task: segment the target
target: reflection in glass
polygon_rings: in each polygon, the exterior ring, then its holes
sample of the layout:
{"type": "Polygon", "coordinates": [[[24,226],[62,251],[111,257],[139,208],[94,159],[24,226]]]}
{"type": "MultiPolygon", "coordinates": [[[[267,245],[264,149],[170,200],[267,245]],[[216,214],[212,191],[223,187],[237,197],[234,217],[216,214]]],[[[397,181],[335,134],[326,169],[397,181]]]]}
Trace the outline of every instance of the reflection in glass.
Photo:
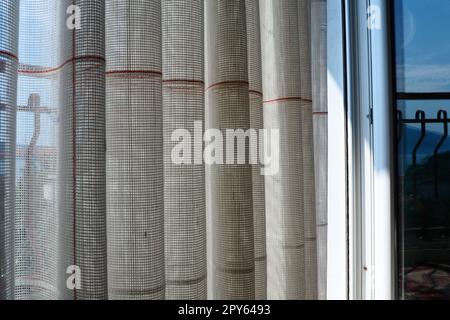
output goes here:
{"type": "Polygon", "coordinates": [[[395,29],[397,74],[397,92],[450,92],[450,41],[446,41],[450,30],[450,0],[434,0],[430,1],[418,0],[395,0],[395,29]]]}
{"type": "Polygon", "coordinates": [[[450,299],[450,142],[448,129],[450,118],[450,101],[416,101],[398,100],[399,177],[398,181],[400,210],[400,281],[402,297],[406,299],[450,299]]]}
{"type": "Polygon", "coordinates": [[[423,299],[427,300],[450,299],[450,139],[449,135],[450,117],[450,76],[450,42],[445,40],[450,29],[450,0],[394,0],[394,12],[397,107],[398,178],[397,183],[398,190],[399,290],[400,297],[404,299],[423,299]]]}

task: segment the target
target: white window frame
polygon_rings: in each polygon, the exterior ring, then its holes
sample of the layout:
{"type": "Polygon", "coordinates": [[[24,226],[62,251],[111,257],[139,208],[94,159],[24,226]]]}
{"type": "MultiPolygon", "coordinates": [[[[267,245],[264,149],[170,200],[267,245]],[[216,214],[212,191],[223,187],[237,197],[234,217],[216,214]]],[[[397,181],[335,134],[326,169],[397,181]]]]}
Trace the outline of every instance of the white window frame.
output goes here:
{"type": "Polygon", "coordinates": [[[349,0],[335,1],[328,1],[328,93],[329,115],[329,160],[328,239],[328,299],[349,299],[386,300],[395,298],[395,256],[393,194],[393,143],[391,90],[388,12],[388,0],[349,0]],[[377,8],[377,16],[372,18],[382,20],[369,28],[369,15],[368,11],[370,7],[377,8]]]}

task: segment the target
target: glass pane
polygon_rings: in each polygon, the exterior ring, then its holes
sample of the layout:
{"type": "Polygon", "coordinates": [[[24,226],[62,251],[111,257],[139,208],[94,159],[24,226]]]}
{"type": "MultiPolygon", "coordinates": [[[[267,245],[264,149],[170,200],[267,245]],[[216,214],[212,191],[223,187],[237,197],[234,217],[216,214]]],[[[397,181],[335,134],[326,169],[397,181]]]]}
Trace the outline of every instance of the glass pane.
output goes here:
{"type": "Polygon", "coordinates": [[[400,289],[401,297],[408,299],[450,299],[450,140],[448,136],[448,130],[450,115],[450,101],[426,100],[419,101],[402,100],[398,102],[398,150],[399,176],[398,180],[400,212],[399,220],[400,230],[400,289]]]}
{"type": "Polygon", "coordinates": [[[450,1],[446,0],[433,0],[429,1],[419,0],[395,0],[395,27],[397,71],[397,90],[400,92],[446,92],[450,91],[450,41],[446,40],[450,31],[450,1]]]}

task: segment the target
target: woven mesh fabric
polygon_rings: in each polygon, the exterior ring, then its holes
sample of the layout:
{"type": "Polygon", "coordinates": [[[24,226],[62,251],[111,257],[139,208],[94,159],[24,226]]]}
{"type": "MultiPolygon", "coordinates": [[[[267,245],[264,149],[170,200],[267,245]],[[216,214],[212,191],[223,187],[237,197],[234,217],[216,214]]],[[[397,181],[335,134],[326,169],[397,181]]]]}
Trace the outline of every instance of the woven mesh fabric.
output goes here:
{"type": "Polygon", "coordinates": [[[305,294],[304,298],[310,300],[317,299],[317,253],[315,205],[315,186],[314,163],[313,127],[312,110],[311,68],[310,30],[310,13],[311,9],[309,0],[300,0],[298,3],[298,26],[300,61],[300,73],[301,79],[300,83],[301,93],[300,97],[306,102],[301,108],[301,125],[300,123],[302,138],[303,191],[304,221],[305,263],[305,294]]]}
{"type": "Polygon", "coordinates": [[[317,259],[319,268],[319,297],[324,297],[326,289],[326,127],[326,60],[325,0],[300,0],[21,0],[1,0],[0,5],[0,299],[205,299],[312,299],[317,297],[317,259]],[[228,159],[226,129],[280,129],[280,171],[274,176],[261,176],[261,165],[223,164],[204,165],[197,155],[205,146],[194,137],[204,134],[196,121],[205,121],[206,129],[217,129],[223,135],[211,140],[217,146],[214,156],[228,159]],[[172,160],[172,152],[179,141],[172,141],[172,132],[186,128],[191,134],[191,164],[177,165],[172,160]],[[81,289],[68,290],[66,267],[76,264],[81,270],[81,289]],[[74,4],[81,9],[81,30],[67,28],[68,7],[74,4]],[[313,123],[311,96],[315,98],[313,123]],[[310,30],[313,44],[310,48],[310,30]]]}
{"type": "Polygon", "coordinates": [[[72,239],[70,247],[66,247],[60,255],[67,256],[67,252],[72,252],[72,258],[62,264],[62,269],[60,274],[64,274],[67,266],[73,264],[78,266],[81,270],[81,289],[73,291],[67,291],[65,281],[61,281],[62,286],[61,293],[68,299],[107,299],[106,212],[106,161],[105,110],[105,40],[104,21],[105,5],[104,1],[77,0],[72,2],[81,9],[81,28],[71,32],[72,48],[72,73],[68,88],[72,91],[71,98],[63,99],[72,103],[72,108],[66,108],[67,116],[62,112],[62,118],[69,117],[68,124],[72,119],[72,125],[64,127],[63,140],[66,148],[65,156],[71,155],[73,159],[67,159],[67,163],[72,163],[70,170],[61,172],[63,177],[69,177],[65,182],[70,184],[61,188],[62,193],[61,198],[66,197],[68,221],[64,225],[70,234],[64,234],[63,239],[72,239]]]}
{"type": "Polygon", "coordinates": [[[193,151],[202,153],[202,143],[204,115],[204,12],[203,0],[167,0],[162,2],[163,48],[163,113],[164,135],[164,199],[165,221],[165,263],[166,299],[206,299],[207,294],[206,281],[206,223],[205,200],[205,181],[204,166],[201,161],[194,163],[193,151]],[[188,130],[193,140],[196,120],[199,125],[200,142],[189,141],[190,162],[182,165],[173,162],[172,151],[180,141],[172,141],[172,134],[177,130],[183,129],[188,130]]]}
{"type": "Polygon", "coordinates": [[[16,97],[18,38],[18,27],[19,3],[14,0],[5,0],[0,3],[0,28],[1,32],[0,43],[0,300],[7,299],[12,299],[14,294],[14,234],[15,164],[15,148],[16,114],[15,110],[16,104],[16,97]]]}
{"type": "MultiPolygon", "coordinates": [[[[261,60],[260,18],[259,17],[259,0],[246,0],[246,9],[248,56],[249,97],[250,107],[250,127],[258,131],[264,128],[263,109],[262,81],[261,60]]],[[[267,284],[266,263],[265,200],[264,177],[261,173],[261,165],[253,165],[252,170],[253,209],[254,219],[254,239],[255,261],[255,299],[260,300],[266,299],[266,288],[267,284]]]]}
{"type": "Polygon", "coordinates": [[[312,281],[315,275],[311,268],[316,257],[310,255],[314,238],[313,217],[312,213],[314,202],[311,187],[313,187],[313,177],[311,172],[304,172],[312,167],[312,153],[307,144],[312,145],[310,130],[312,130],[310,85],[306,73],[309,69],[307,58],[309,47],[304,41],[307,37],[305,1],[291,0],[282,1],[274,0],[260,0],[263,76],[264,106],[264,123],[266,129],[278,129],[280,133],[280,172],[273,176],[266,176],[266,204],[267,270],[268,278],[267,293],[269,299],[304,299],[309,298],[312,281]]]}
{"type": "MultiPolygon", "coordinates": [[[[250,165],[227,164],[227,165],[214,164],[207,169],[208,190],[207,211],[210,221],[210,248],[211,297],[215,299],[253,299],[255,295],[253,216],[252,195],[252,169],[250,165]]],[[[246,19],[245,0],[213,0],[205,2],[206,8],[206,65],[207,91],[206,96],[207,128],[221,129],[224,138],[226,129],[240,129],[247,130],[250,126],[250,117],[247,54],[246,19]]]]}
{"type": "MultiPolygon", "coordinates": [[[[66,106],[62,100],[62,89],[69,85],[66,80],[70,72],[70,64],[60,68],[69,56],[64,54],[63,45],[58,42],[65,37],[57,33],[60,27],[57,18],[62,11],[62,6],[58,8],[56,1],[48,0],[40,2],[26,0],[21,2],[20,17],[20,45],[19,55],[20,63],[18,83],[17,144],[16,211],[15,255],[17,260],[15,274],[15,299],[58,299],[57,276],[59,239],[58,234],[59,212],[57,195],[59,177],[58,158],[61,154],[60,149],[63,144],[58,144],[57,140],[50,138],[59,134],[59,114],[66,106]]],[[[70,53],[71,46],[65,50],[70,53]]]]}
{"type": "Polygon", "coordinates": [[[326,11],[327,5],[326,0],[311,0],[311,40],[312,84],[314,139],[315,186],[316,199],[317,251],[318,289],[318,298],[322,300],[326,300],[327,248],[327,168],[328,164],[327,141],[328,128],[327,99],[327,67],[326,63],[327,47],[327,27],[326,23],[327,15],[326,11]]]}
{"type": "Polygon", "coordinates": [[[108,290],[110,299],[163,299],[165,295],[164,262],[163,134],[162,101],[162,50],[161,27],[161,1],[135,0],[107,0],[106,5],[106,26],[107,67],[106,74],[107,193],[108,259],[108,290]]]}
{"type": "Polygon", "coordinates": [[[104,3],[85,0],[73,1],[48,0],[39,2],[26,0],[21,2],[20,57],[18,100],[17,160],[16,229],[16,299],[106,299],[106,233],[104,97],[104,3]],[[85,13],[80,16],[83,29],[71,30],[66,26],[67,8],[74,3],[85,13]],[[72,265],[78,266],[82,273],[80,290],[68,290],[66,284],[66,269],[72,265]]]}

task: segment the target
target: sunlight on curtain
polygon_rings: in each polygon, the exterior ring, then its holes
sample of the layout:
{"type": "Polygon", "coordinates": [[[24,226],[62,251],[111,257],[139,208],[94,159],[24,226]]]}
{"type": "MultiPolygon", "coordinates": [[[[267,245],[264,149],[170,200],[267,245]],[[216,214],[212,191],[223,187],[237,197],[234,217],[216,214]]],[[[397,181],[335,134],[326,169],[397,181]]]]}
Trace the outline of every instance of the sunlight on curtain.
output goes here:
{"type": "MultiPolygon", "coordinates": [[[[324,287],[326,226],[324,180],[317,180],[314,173],[327,165],[322,156],[326,141],[312,139],[322,134],[327,124],[317,118],[313,126],[311,85],[323,86],[323,61],[310,55],[324,54],[324,38],[314,38],[312,52],[310,44],[310,12],[320,8],[310,8],[310,0],[21,0],[2,0],[0,9],[0,299],[206,299],[317,299],[318,259],[321,294],[324,287]],[[226,129],[241,130],[279,129],[280,136],[279,172],[273,176],[262,176],[261,149],[258,155],[259,164],[250,164],[248,150],[245,164],[206,164],[198,157],[211,151],[210,141],[218,146],[213,156],[227,159],[227,144],[236,137],[227,136],[226,129]],[[191,163],[177,165],[172,158],[174,148],[179,142],[172,136],[177,129],[186,129],[192,137],[204,135],[204,129],[211,129],[224,137],[191,142],[191,163]],[[315,181],[320,199],[315,201],[315,181]]],[[[321,25],[313,24],[313,35],[320,33],[321,25]]],[[[322,105],[314,104],[315,112],[325,112],[322,105]]],[[[313,99],[322,99],[322,92],[315,90],[313,99]]],[[[236,146],[231,158],[237,163],[236,146]]]]}
{"type": "Polygon", "coordinates": [[[265,128],[280,129],[280,172],[273,176],[266,176],[266,208],[267,270],[268,278],[267,291],[269,299],[300,299],[313,298],[315,294],[315,273],[312,267],[315,263],[315,255],[310,255],[315,249],[314,194],[314,185],[312,171],[312,143],[311,96],[309,78],[309,46],[306,26],[307,8],[305,0],[260,0],[262,43],[263,78],[264,102],[264,120],[265,128]]]}
{"type": "Polygon", "coordinates": [[[106,235],[104,101],[104,3],[79,0],[77,4],[85,14],[81,16],[81,30],[70,30],[66,25],[67,9],[73,2],[51,0],[39,1],[25,0],[21,2],[18,98],[17,116],[16,191],[16,234],[15,238],[16,272],[16,299],[106,299],[106,235]],[[66,269],[74,264],[83,270],[80,290],[69,290],[66,285],[66,269]]]}

